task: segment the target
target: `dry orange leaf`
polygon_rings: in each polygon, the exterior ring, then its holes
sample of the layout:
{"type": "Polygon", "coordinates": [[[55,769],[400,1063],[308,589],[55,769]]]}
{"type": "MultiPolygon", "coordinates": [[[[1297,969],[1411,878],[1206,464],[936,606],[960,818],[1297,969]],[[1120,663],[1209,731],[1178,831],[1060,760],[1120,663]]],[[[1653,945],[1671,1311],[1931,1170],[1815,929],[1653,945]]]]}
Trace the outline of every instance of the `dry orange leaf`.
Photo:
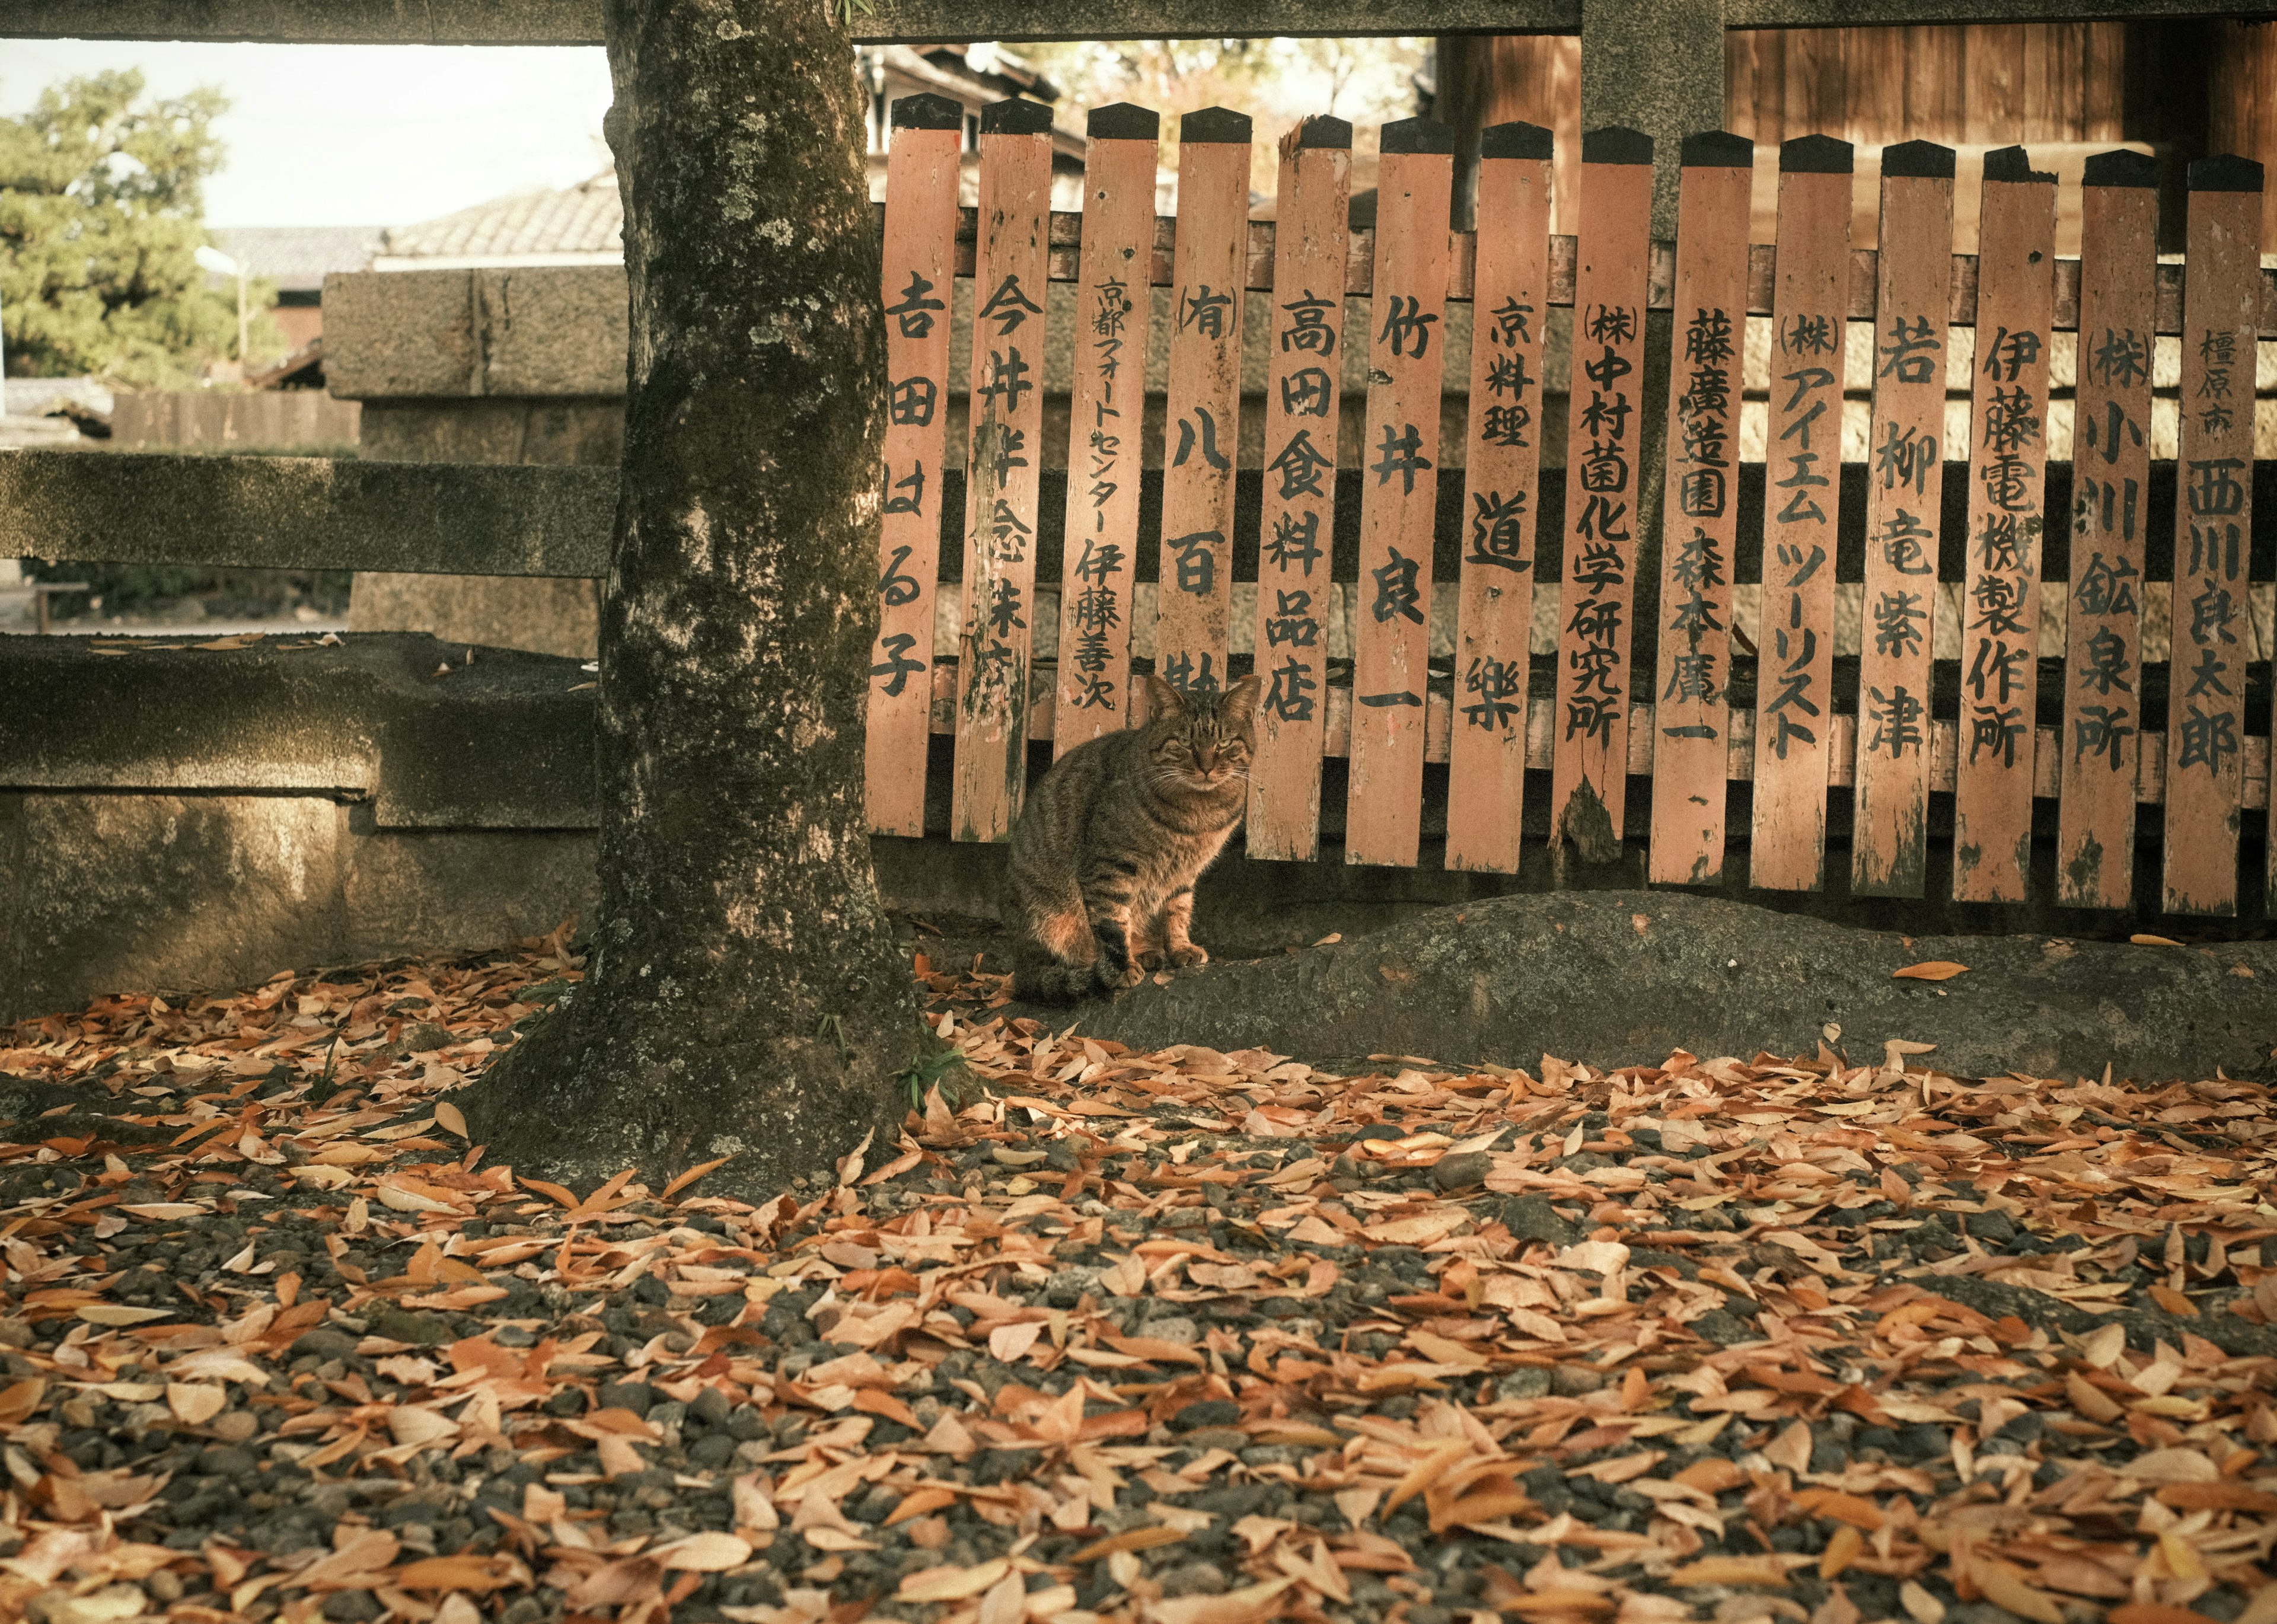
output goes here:
{"type": "Polygon", "coordinates": [[[1786,1565],[1775,1558],[1762,1556],[1709,1556],[1678,1567],[1670,1574],[1672,1582],[1678,1584],[1770,1585],[1785,1586],[1788,1582],[1786,1565]]]}
{"type": "Polygon", "coordinates": [[[2169,1314],[2177,1317],[2192,1318],[2197,1317],[2198,1310],[2187,1296],[2163,1285],[2153,1284],[2149,1288],[2149,1293],[2159,1305],[2169,1314]]]}
{"type": "Polygon", "coordinates": [[[1979,1556],[1971,1562],[1970,1575],[1987,1598],[2009,1612],[2043,1624],[2064,1624],[2063,1610],[2055,1597],[2026,1583],[2020,1574],[2006,1565],[1979,1556]]]}
{"type": "Polygon", "coordinates": [[[407,1590],[491,1591],[514,1582],[514,1564],[509,1559],[460,1555],[430,1558],[411,1564],[387,1575],[393,1589],[407,1590]]]}
{"type": "Polygon", "coordinates": [[[968,1567],[945,1567],[926,1569],[902,1578],[895,1598],[906,1602],[943,1602],[966,1599],[987,1590],[1012,1571],[1009,1560],[999,1557],[968,1567]]]}
{"type": "Polygon", "coordinates": [[[1138,1552],[1180,1542],[1187,1536],[1184,1531],[1162,1526],[1149,1526],[1131,1529],[1102,1539],[1082,1548],[1067,1559],[1071,1564],[1078,1566],[1119,1552],[1138,1552]]]}
{"type": "Polygon", "coordinates": [[[1944,981],[1967,972],[1968,966],[1951,961],[1930,960],[1902,967],[1892,972],[1892,979],[1944,981]]]}
{"type": "Polygon", "coordinates": [[[887,1517],[882,1526],[890,1527],[955,1504],[957,1497],[954,1491],[938,1487],[921,1487],[907,1494],[887,1517]]]}

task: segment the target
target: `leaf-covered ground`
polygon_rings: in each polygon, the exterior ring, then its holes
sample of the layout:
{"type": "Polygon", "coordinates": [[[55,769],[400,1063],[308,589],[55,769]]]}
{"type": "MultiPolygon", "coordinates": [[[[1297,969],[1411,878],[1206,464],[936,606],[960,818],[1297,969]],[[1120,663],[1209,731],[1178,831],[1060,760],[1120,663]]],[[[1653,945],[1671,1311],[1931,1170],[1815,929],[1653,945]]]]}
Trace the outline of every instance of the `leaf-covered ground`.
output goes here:
{"type": "Polygon", "coordinates": [[[621,1181],[583,1197],[491,1164],[462,1138],[450,1094],[578,976],[560,934],[507,954],[278,979],[232,998],[121,998],[0,1033],[0,1614],[65,1624],[127,1619],[549,1620],[1245,1624],[1253,1620],[1895,1624],[2276,1624],[2277,1266],[2270,1101],[2243,1083],[1946,1078],[1923,1056],[1695,1058],[1611,1072],[1548,1059],[1534,1072],[1387,1056],[1352,1077],[1260,1052],[1137,1054],[991,1013],[995,980],[921,966],[939,1025],[971,1065],[887,1145],[763,1207],[621,1181]]]}

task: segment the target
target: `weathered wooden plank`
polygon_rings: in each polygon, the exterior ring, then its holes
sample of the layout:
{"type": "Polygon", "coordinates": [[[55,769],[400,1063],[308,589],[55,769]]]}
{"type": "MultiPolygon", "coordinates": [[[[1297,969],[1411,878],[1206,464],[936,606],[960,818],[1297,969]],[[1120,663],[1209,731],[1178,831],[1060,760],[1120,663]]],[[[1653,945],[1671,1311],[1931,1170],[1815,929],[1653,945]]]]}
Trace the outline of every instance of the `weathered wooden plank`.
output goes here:
{"type": "Polygon", "coordinates": [[[1251,122],[1248,117],[1217,108],[1184,115],[1180,128],[1177,269],[1167,393],[1168,446],[1160,552],[1156,671],[1179,690],[1215,694],[1226,686],[1232,560],[1233,466],[1238,435],[1242,257],[1247,210],[1251,122]]]}
{"type": "Polygon", "coordinates": [[[2254,447],[2255,321],[2263,182],[2262,165],[2243,158],[2217,156],[2189,165],[2186,262],[2191,269],[2182,345],[2167,744],[2164,896],[2169,912],[2229,917],[2237,911],[2238,827],[2242,794],[2245,675],[2252,639],[2245,602],[2254,447]]]}
{"type": "Polygon", "coordinates": [[[1729,642],[1738,513],[1738,438],[1753,145],[1743,138],[1719,132],[1687,137],[1683,145],[1675,293],[1675,342],[1669,390],[1668,463],[1663,532],[1655,755],[1648,878],[1656,883],[1711,883],[1722,873],[1726,836],[1729,642]]]}
{"type": "Polygon", "coordinates": [[[1636,515],[1641,494],[1637,488],[1652,154],[1652,138],[1634,130],[1611,126],[1584,134],[1580,187],[1581,257],[1577,278],[1567,461],[1566,530],[1557,690],[1560,712],[1550,820],[1553,849],[1561,853],[1569,839],[1585,862],[1609,863],[1620,854],[1625,815],[1636,515]]]}
{"type": "Polygon", "coordinates": [[[2020,902],[2028,898],[2040,544],[2043,527],[2049,335],[2052,305],[2053,176],[2031,171],[2022,147],[1987,154],[1980,214],[1980,279],[1971,439],[1968,566],[1962,613],[1961,751],[1955,795],[1954,897],[1961,901],[2020,902]]]}
{"type": "Polygon", "coordinates": [[[1884,151],[1877,241],[1908,247],[1885,262],[1874,324],[1874,391],[1870,427],[1859,712],[1866,737],[1858,762],[1851,884],[1857,895],[1921,896],[1925,882],[1930,679],[1937,591],[1937,528],[1942,502],[1944,424],[1953,210],[1953,152],[1929,142],[1908,142],[1884,151]]]}
{"type": "Polygon", "coordinates": [[[1246,838],[1252,857],[1307,861],[1317,855],[1327,687],[1326,670],[1339,377],[1346,345],[1341,286],[1347,251],[1352,126],[1344,120],[1316,116],[1302,124],[1280,155],[1275,307],[1268,343],[1265,444],[1272,465],[1264,480],[1254,665],[1268,684],[1259,708],[1246,838]]]}
{"type": "Polygon", "coordinates": [[[959,645],[962,685],[952,788],[951,834],[959,841],[1007,840],[1024,793],[1030,654],[1041,446],[1045,225],[1050,184],[1049,113],[1040,103],[1008,101],[985,110],[979,136],[981,215],[988,223],[974,286],[963,597],[959,645]]]}
{"type": "Polygon", "coordinates": [[[1344,845],[1348,863],[1413,866],[1420,844],[1433,538],[1438,465],[1453,133],[1446,126],[1420,117],[1386,124],[1380,132],[1376,288],[1372,305],[1359,590],[1356,601],[1352,761],[1344,845]]]}
{"type": "Polygon", "coordinates": [[[1526,763],[1529,642],[1538,545],[1538,487],[1548,238],[1554,156],[1551,132],[1536,125],[1508,122],[1482,131],[1477,187],[1476,321],[1472,348],[1465,500],[1468,543],[1462,558],[1454,656],[1446,865],[1448,868],[1513,873],[1519,869],[1526,763]]]}
{"type": "MultiPolygon", "coordinates": [[[[2154,728],[2143,733],[2132,782],[2136,800],[2142,805],[2160,805],[2166,795],[2165,733],[2154,728]]],[[[1527,766],[1536,772],[1552,768],[1556,700],[1538,690],[1527,697],[1527,766]]],[[[1631,776],[1652,776],[1657,754],[1656,706],[1641,703],[1631,706],[1627,769],[1631,776]]],[[[1957,723],[1940,718],[1930,723],[1930,789],[1949,794],[1955,786],[1957,723]]],[[[1857,733],[1854,716],[1840,713],[1834,719],[1828,782],[1834,789],[1855,785],[1857,733]]],[[[2269,738],[2250,734],[2243,752],[2243,807],[2258,811],[2268,804],[2269,738]]],[[[1751,782],[1755,763],[1755,715],[1750,710],[1732,713],[1727,772],[1731,782],[1751,782]]],[[[1447,762],[1453,711],[1449,696],[1436,690],[1427,696],[1425,760],[1435,765],[1447,762]]],[[[2052,727],[2035,729],[2034,795],[2052,800],[2060,788],[2059,731],[2052,727]]],[[[1322,753],[1332,759],[1350,755],[1350,689],[1339,686],[1329,690],[1322,753]]],[[[956,728],[956,660],[951,656],[935,663],[932,732],[951,736],[956,728]]],[[[1031,740],[1051,738],[1055,694],[1051,683],[1040,672],[1032,674],[1031,740]]],[[[1144,721],[1144,688],[1135,703],[1144,721]]]]}
{"type": "Polygon", "coordinates": [[[1853,160],[1849,143],[1808,134],[1782,143],[1778,206],[1778,260],[1769,380],[1770,400],[1755,768],[1750,881],[1760,888],[1815,891],[1823,886],[1828,758],[1831,747],[1833,592],[1839,501],[1840,430],[1846,339],[1842,286],[1847,268],[1853,160]]]}
{"type": "Polygon", "coordinates": [[[963,108],[947,97],[926,95],[899,99],[893,107],[894,133],[887,160],[888,212],[883,246],[888,403],[881,478],[880,626],[870,675],[865,763],[867,811],[873,833],[922,835],[931,672],[933,660],[949,359],[951,257],[958,193],[963,108]]]}
{"type": "Polygon", "coordinates": [[[2074,907],[2124,908],[2132,902],[2137,764],[2143,726],[2140,658],[2151,427],[2152,278],[2156,248],[2158,164],[2146,156],[2117,150],[2088,159],[2083,192],[2081,322],[2075,422],[2070,576],[2057,877],[2058,902],[2074,907]]]}
{"type": "Polygon", "coordinates": [[[1078,298],[1065,512],[1065,577],[1062,582],[1057,669],[1059,708],[1067,723],[1055,731],[1055,756],[1130,722],[1127,701],[1131,589],[1138,548],[1139,471],[1146,357],[1152,303],[1132,271],[1151,247],[1160,115],[1127,103],[1092,110],[1087,123],[1084,276],[1078,298]]]}

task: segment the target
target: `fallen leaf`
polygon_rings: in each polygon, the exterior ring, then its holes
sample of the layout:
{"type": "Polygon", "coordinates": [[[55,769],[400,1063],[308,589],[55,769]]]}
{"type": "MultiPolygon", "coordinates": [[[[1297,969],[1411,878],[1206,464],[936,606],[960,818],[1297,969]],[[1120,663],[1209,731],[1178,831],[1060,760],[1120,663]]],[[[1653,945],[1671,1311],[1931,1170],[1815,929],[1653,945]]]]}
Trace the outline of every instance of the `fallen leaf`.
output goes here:
{"type": "Polygon", "coordinates": [[[1914,964],[1892,972],[1892,979],[1915,980],[1931,981],[1944,981],[1967,972],[1968,966],[1951,961],[1932,960],[1914,964]]]}

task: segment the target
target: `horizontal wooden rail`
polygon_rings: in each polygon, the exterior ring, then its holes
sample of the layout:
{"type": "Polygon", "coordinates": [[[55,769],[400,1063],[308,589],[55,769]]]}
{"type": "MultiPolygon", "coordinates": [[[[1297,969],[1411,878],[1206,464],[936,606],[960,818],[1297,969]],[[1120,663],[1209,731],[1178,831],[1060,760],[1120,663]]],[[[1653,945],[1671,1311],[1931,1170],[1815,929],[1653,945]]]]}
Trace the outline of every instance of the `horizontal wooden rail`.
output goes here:
{"type": "MultiPolygon", "coordinates": [[[[1055,211],[1048,221],[1049,278],[1057,283],[1078,280],[1083,217],[1079,212],[1055,211]]],[[[1853,321],[1874,319],[1878,283],[1878,250],[1851,249],[1847,314],[1853,321]]],[[[2186,266],[2179,263],[2157,265],[2154,331],[2162,336],[2182,332],[2186,266]]],[[[1252,291],[1272,291],[1277,224],[1258,219],[1247,224],[1245,286],[1252,291]]],[[[1573,301],[1579,240],[1570,234],[1550,237],[1550,304],[1570,309],[1573,301]]],[[[1771,315],[1778,253],[1771,244],[1753,244],[1748,253],[1748,307],[1750,315],[1771,315]]],[[[1974,325],[1977,294],[1977,260],[1975,255],[1954,254],[1949,322],[1955,325],[1974,325]]],[[[2081,266],[2076,257],[2055,260],[2054,331],[2077,331],[2081,266]]],[[[1373,229],[1350,233],[1344,291],[1349,297],[1372,294],[1375,250],[1373,229]]],[[[1651,242],[1647,309],[1672,309],[1676,243],[1665,239],[1651,242]]],[[[1451,232],[1450,301],[1469,301],[1474,280],[1476,240],[1474,233],[1451,232]]],[[[1157,217],[1149,279],[1154,286],[1171,286],[1177,221],[1168,216],[1157,217]]],[[[972,277],[977,210],[967,207],[960,211],[956,263],[957,277],[972,277]]],[[[2259,336],[2277,339],[2277,266],[2262,270],[2259,336]]],[[[872,210],[882,222],[883,203],[872,210]]]]}
{"type": "MultiPolygon", "coordinates": [[[[0,556],[73,561],[591,578],[605,573],[617,498],[618,470],[608,467],[379,462],[346,460],[29,449],[0,451],[0,556]]],[[[1050,586],[1063,576],[1064,469],[1043,469],[1037,578],[1050,586]]],[[[2048,468],[2051,516],[2042,551],[2045,580],[2068,576],[2072,465],[2056,461],[2048,468]]],[[[1844,497],[1837,580],[1859,581],[1866,464],[1843,464],[1844,497]]],[[[2150,473],[2149,563],[2160,579],[2172,568],[2173,464],[2161,461],[2150,473]]],[[[1255,580],[1260,469],[1238,469],[1232,573],[1238,581],[1255,580]]],[[[1359,470],[1337,473],[1332,579],[1355,580],[1359,470]]],[[[1459,486],[1446,482],[1436,524],[1435,577],[1452,580],[1467,520],[1459,486]]],[[[1956,500],[1941,518],[1940,576],[1958,582],[1964,463],[1948,463],[1942,478],[1956,500]]],[[[956,541],[965,499],[962,470],[950,469],[943,481],[944,540],[956,541]]],[[[1142,540],[1159,531],[1161,469],[1139,472],[1142,540]]],[[[2264,526],[2255,537],[2250,576],[2258,583],[2277,576],[2277,535],[2264,526]]],[[[2254,469],[2254,501],[2277,512],[2277,465],[2262,461],[2254,469]]],[[[1740,584],[1759,580],[1759,543],[1743,536],[1732,559],[1740,584]]],[[[1550,469],[1543,479],[1542,510],[1552,521],[1563,513],[1563,470],[1550,469]]],[[[1740,467],[1741,502],[1760,507],[1762,464],[1740,467]]],[[[961,580],[961,557],[951,545],[940,556],[939,580],[961,580]]],[[[1561,560],[1555,546],[1539,566],[1544,582],[1559,578],[1561,560]]],[[[1138,581],[1155,580],[1152,552],[1138,561],[1138,581]]]]}
{"type": "MultiPolygon", "coordinates": [[[[2135,789],[2138,804],[2159,805],[2165,800],[2165,732],[2155,728],[2143,732],[2135,789]]],[[[1553,761],[1554,701],[1537,693],[1529,698],[1527,752],[1527,768],[1550,771],[1553,761]]],[[[1930,789],[1950,793],[1956,784],[1957,723],[1948,718],[1930,722],[1930,789]]],[[[1839,712],[1832,718],[1828,785],[1847,789],[1855,783],[1856,718],[1839,712]]],[[[954,658],[937,659],[932,676],[931,730],[938,736],[955,735],[957,669],[954,658]]],[[[1655,705],[1632,706],[1626,764],[1631,776],[1648,777],[1655,771],[1655,705]]],[[[1054,738],[1055,669],[1042,663],[1032,673],[1028,736],[1032,743],[1054,738]]],[[[2270,739],[2252,734],[2244,742],[2244,807],[2257,810],[2268,804],[2270,739]]],[[[1425,761],[1442,766],[1448,760],[1453,708],[1451,695],[1434,690],[1427,698],[1425,761]]],[[[1351,690],[1347,685],[1328,689],[1323,756],[1342,759],[1350,753],[1351,690]]],[[[1752,782],[1755,769],[1755,715],[1742,709],[1732,715],[1727,778],[1733,782],[1752,782]]],[[[2052,800],[2059,794],[2060,756],[2056,728],[2037,728],[2033,794],[2052,800]]],[[[1143,690],[1135,703],[1144,721],[1143,690]]]]}

